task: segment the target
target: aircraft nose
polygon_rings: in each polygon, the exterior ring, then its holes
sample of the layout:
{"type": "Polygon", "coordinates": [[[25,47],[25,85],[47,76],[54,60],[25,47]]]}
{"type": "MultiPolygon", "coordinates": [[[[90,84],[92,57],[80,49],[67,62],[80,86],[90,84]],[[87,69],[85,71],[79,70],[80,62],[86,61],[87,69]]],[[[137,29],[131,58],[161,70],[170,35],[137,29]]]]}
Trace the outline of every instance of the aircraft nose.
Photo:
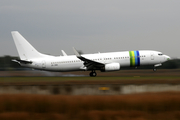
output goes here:
{"type": "Polygon", "coordinates": [[[169,56],[165,55],[164,58],[166,61],[170,60],[171,58],[169,56]]]}

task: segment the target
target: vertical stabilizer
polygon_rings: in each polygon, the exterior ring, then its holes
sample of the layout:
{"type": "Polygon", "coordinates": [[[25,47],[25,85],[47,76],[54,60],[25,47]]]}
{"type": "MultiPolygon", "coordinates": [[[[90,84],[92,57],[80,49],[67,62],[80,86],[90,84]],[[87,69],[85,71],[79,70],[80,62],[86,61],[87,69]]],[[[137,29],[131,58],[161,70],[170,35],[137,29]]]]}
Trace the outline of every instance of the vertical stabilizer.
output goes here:
{"type": "Polygon", "coordinates": [[[41,57],[41,53],[38,52],[25,38],[17,31],[12,31],[11,33],[15,43],[19,56],[21,60],[26,60],[34,58],[38,58],[41,57]]]}

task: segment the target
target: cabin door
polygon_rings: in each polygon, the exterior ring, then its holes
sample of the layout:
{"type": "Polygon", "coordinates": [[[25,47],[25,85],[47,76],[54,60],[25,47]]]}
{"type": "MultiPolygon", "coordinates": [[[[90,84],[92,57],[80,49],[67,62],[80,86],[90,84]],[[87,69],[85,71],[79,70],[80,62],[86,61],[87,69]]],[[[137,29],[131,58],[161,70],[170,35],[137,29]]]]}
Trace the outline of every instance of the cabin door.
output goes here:
{"type": "Polygon", "coordinates": [[[154,60],[154,53],[152,51],[151,56],[151,60],[154,60]]]}
{"type": "Polygon", "coordinates": [[[43,59],[42,64],[42,68],[46,68],[46,63],[43,59]]]}

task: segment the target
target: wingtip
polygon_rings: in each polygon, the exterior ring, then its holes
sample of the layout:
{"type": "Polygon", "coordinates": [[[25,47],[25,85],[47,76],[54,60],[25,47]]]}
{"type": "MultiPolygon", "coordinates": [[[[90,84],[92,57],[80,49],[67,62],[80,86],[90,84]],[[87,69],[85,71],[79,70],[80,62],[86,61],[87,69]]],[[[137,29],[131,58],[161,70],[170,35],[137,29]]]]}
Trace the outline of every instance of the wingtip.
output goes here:
{"type": "Polygon", "coordinates": [[[17,31],[11,31],[11,34],[20,33],[17,31]]]}
{"type": "Polygon", "coordinates": [[[19,32],[17,31],[11,31],[11,33],[15,32],[19,32]]]}
{"type": "Polygon", "coordinates": [[[79,57],[81,56],[73,46],[73,50],[76,56],[79,57]]]}
{"type": "Polygon", "coordinates": [[[67,55],[64,50],[61,50],[61,51],[63,55],[63,56],[67,56],[67,55]]]}

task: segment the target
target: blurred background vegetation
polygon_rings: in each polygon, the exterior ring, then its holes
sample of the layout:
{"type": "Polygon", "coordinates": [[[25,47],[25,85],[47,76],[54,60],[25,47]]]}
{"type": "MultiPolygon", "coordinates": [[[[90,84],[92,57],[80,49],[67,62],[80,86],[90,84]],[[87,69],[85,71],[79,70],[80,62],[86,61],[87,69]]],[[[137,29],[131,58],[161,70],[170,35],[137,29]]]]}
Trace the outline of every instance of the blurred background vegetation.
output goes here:
{"type": "MultiPolygon", "coordinates": [[[[0,57],[0,71],[15,71],[19,70],[17,71],[22,70],[32,70],[24,67],[21,67],[18,63],[11,61],[14,59],[19,59],[19,57],[7,56],[4,56],[0,57]]],[[[179,69],[180,67],[180,59],[174,59],[170,60],[162,64],[164,65],[161,66],[157,68],[159,69],[179,69]]],[[[152,66],[145,66],[147,67],[142,66],[144,67],[139,67],[139,69],[152,69],[152,66]]]]}
{"type": "Polygon", "coordinates": [[[6,56],[2,56],[4,57],[0,57],[0,71],[7,71],[22,70],[26,70],[22,67],[17,63],[12,61],[14,59],[20,59],[18,57],[6,56]]]}

